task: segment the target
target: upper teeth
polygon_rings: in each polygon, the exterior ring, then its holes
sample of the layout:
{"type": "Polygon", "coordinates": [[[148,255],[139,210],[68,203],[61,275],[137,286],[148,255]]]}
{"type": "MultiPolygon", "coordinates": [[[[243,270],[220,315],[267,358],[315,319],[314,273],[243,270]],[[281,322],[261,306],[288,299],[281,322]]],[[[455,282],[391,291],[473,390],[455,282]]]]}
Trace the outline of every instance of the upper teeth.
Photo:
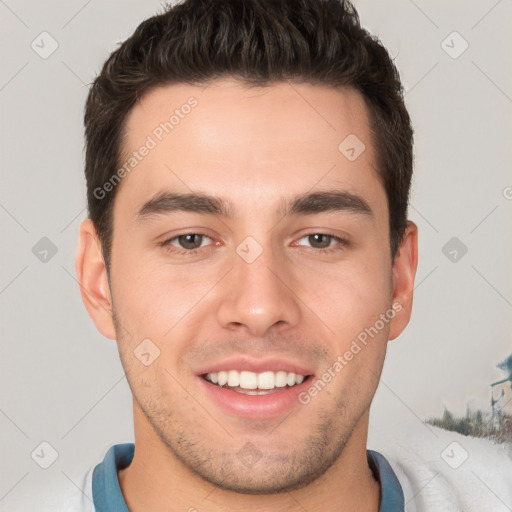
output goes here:
{"type": "Polygon", "coordinates": [[[302,383],[305,377],[304,375],[296,374],[292,372],[280,371],[275,372],[271,371],[267,371],[260,373],[245,371],[230,370],[226,371],[214,372],[206,374],[206,379],[220,386],[224,386],[226,384],[231,387],[240,387],[244,389],[271,389],[278,387],[291,386],[302,383]]]}

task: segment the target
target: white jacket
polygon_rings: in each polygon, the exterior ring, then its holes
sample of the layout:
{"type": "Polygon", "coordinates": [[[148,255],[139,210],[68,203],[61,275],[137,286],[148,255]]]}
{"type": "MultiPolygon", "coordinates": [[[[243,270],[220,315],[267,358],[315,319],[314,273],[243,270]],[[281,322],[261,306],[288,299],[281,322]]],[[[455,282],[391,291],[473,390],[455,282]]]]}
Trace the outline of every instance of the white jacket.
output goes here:
{"type": "MultiPolygon", "coordinates": [[[[393,469],[403,489],[405,500],[405,512],[512,512],[512,446],[494,444],[488,440],[465,436],[426,425],[408,432],[397,432],[396,438],[386,438],[386,445],[368,447],[385,456],[393,469]]],[[[46,509],[36,509],[51,512],[95,512],[92,500],[92,473],[94,468],[90,468],[85,474],[81,483],[82,490],[77,490],[71,495],[56,501],[46,509]]]]}

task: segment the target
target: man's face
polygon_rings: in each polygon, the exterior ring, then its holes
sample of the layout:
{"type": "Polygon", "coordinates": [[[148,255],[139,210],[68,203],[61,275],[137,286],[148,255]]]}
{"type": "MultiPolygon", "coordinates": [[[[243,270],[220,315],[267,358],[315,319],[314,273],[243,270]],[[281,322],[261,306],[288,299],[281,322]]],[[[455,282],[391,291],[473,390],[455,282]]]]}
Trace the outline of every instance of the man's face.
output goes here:
{"type": "Polygon", "coordinates": [[[111,266],[111,293],[119,352],[141,419],[136,427],[166,445],[175,458],[204,479],[223,488],[257,493],[296,488],[325,473],[336,461],[352,437],[367,435],[364,426],[383,363],[388,338],[397,336],[393,307],[395,284],[389,246],[389,216],[385,192],[377,174],[368,114],[361,95],[353,90],[336,90],[316,85],[286,84],[250,89],[232,80],[212,82],[207,88],[181,84],[154,89],[129,113],[123,151],[126,157],[152,139],[155,145],[122,180],[114,203],[111,266]],[[224,199],[230,206],[230,217],[213,213],[204,204],[201,211],[181,210],[176,199],[153,201],[164,194],[200,194],[224,199]],[[285,209],[298,196],[328,192],[343,193],[326,209],[326,196],[285,209]],[[178,109],[180,118],[168,132],[156,129],[178,109]],[[311,385],[331,367],[331,378],[310,394],[311,385]],[[362,332],[367,332],[367,343],[356,350],[353,343],[362,332]],[[192,96],[198,102],[191,108],[182,108],[192,96]],[[230,386],[218,387],[226,371],[230,386]],[[350,361],[343,355],[352,348],[350,361]],[[379,323],[382,313],[389,320],[379,323]],[[241,375],[242,388],[235,384],[241,375]]]}

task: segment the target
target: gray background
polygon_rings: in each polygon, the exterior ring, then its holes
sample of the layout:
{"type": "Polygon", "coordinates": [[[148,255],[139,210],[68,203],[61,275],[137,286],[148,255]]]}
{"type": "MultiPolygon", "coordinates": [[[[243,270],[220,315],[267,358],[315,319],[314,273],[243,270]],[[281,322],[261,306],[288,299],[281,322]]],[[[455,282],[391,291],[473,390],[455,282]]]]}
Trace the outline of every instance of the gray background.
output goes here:
{"type": "MultiPolygon", "coordinates": [[[[133,440],[131,397],[114,342],[99,335],[81,302],[74,269],[78,225],[85,216],[85,181],[83,175],[83,107],[89,86],[106,57],[143,21],[162,7],[160,1],[30,1],[0,0],[0,46],[3,50],[0,72],[1,136],[0,220],[2,247],[0,270],[1,335],[0,402],[1,456],[0,511],[21,508],[28,493],[49,494],[54,488],[72,489],[84,471],[101,460],[108,446],[133,440]],[[30,454],[45,440],[58,452],[58,459],[46,471],[36,464],[30,454]],[[31,250],[42,237],[50,238],[58,252],[43,263],[31,250]],[[33,40],[48,51],[52,41],[41,33],[46,30],[59,46],[48,58],[42,58],[31,46],[33,40]]],[[[387,1],[356,0],[363,24],[379,37],[396,59],[407,93],[405,98],[415,126],[415,171],[410,216],[420,227],[420,256],[413,319],[403,336],[390,343],[382,380],[374,402],[370,430],[442,414],[444,406],[462,415],[467,405],[488,409],[491,383],[503,375],[494,365],[511,353],[512,284],[511,273],[512,176],[510,172],[512,123],[511,31],[512,5],[511,0],[453,1],[399,0],[387,1]],[[455,236],[460,246],[442,248],[455,236]],[[458,250],[455,263],[444,254],[458,250]],[[466,51],[454,59],[466,40],[469,45],[466,51]],[[461,258],[460,242],[468,248],[461,258]]]]}

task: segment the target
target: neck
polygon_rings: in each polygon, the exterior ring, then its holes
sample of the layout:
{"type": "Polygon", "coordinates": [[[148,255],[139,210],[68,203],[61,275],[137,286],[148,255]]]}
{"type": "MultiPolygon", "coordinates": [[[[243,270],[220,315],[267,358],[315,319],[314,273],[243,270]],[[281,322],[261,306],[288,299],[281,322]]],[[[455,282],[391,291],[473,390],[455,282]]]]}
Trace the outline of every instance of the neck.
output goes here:
{"type": "Polygon", "coordinates": [[[363,414],[337,460],[323,475],[302,488],[276,494],[260,495],[241,494],[216,487],[201,478],[182,464],[157,436],[142,412],[134,402],[135,446],[134,458],[128,467],[118,471],[120,486],[130,511],[139,512],[146,510],[181,510],[219,512],[246,510],[261,512],[302,512],[306,510],[310,512],[347,512],[355,510],[362,512],[377,512],[379,508],[380,484],[375,479],[367,461],[366,448],[369,412],[363,414]]]}

